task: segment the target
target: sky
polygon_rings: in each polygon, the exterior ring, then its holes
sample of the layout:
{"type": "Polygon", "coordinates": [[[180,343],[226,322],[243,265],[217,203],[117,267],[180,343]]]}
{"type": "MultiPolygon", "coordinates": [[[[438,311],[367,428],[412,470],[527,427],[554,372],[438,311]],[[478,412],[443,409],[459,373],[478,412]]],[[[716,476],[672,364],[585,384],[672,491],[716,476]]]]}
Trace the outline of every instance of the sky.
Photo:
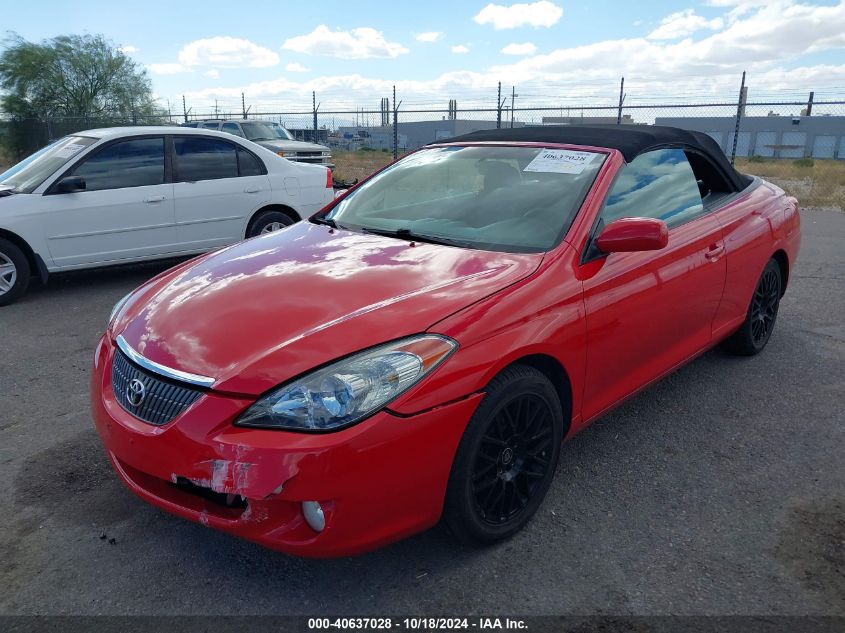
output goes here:
{"type": "Polygon", "coordinates": [[[183,95],[194,112],[208,112],[216,103],[221,112],[239,111],[242,91],[252,112],[309,109],[313,89],[322,110],[378,106],[381,97],[389,97],[395,84],[403,108],[445,107],[451,97],[464,107],[473,104],[495,107],[498,81],[508,97],[514,85],[520,104],[579,103],[613,103],[618,97],[620,77],[625,76],[625,103],[710,100],[736,94],[742,71],[748,71],[749,99],[788,95],[796,98],[814,89],[820,95],[845,96],[845,0],[716,0],[694,1],[542,0],[525,2],[456,0],[370,2],[304,1],[193,3],[153,0],[132,3],[89,0],[69,10],[67,3],[32,0],[4,13],[3,28],[35,41],[67,33],[100,33],[112,40],[149,73],[155,95],[175,112],[181,111],[183,95]]]}

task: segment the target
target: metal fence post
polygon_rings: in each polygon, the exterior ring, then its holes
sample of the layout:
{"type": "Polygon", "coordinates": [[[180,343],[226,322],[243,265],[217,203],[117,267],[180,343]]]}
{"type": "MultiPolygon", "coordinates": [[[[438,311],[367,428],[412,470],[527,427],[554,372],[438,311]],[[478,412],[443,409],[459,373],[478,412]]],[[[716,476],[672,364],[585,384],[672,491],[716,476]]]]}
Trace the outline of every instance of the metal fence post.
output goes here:
{"type": "Polygon", "coordinates": [[[622,120],[622,111],[624,96],[624,77],[621,78],[618,106],[617,115],[617,125],[621,124],[622,120]]]}
{"type": "Polygon", "coordinates": [[[312,91],[313,120],[313,128],[314,136],[312,142],[317,143],[318,141],[318,119],[316,99],[316,95],[315,91],[312,91]]]}
{"type": "Polygon", "coordinates": [[[732,149],[730,159],[731,164],[734,164],[736,155],[737,144],[741,121],[743,113],[745,97],[745,86],[746,72],[743,71],[739,94],[736,119],[732,149]]]}
{"type": "Polygon", "coordinates": [[[398,157],[398,107],[396,101],[396,88],[394,84],[393,89],[393,140],[392,154],[394,162],[398,157]]]}
{"type": "Polygon", "coordinates": [[[502,106],[501,89],[501,82],[498,82],[497,105],[497,121],[496,128],[501,129],[502,106]]]}

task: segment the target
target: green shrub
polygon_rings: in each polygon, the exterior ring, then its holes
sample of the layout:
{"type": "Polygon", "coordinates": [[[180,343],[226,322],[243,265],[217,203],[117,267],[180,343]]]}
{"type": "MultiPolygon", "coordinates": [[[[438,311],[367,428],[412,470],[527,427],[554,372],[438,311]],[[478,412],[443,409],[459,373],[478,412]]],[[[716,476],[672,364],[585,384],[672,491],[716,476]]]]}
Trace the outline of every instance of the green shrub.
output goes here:
{"type": "Polygon", "coordinates": [[[808,168],[812,168],[814,165],[814,160],[811,158],[799,158],[801,159],[794,160],[793,163],[796,167],[808,168]]]}

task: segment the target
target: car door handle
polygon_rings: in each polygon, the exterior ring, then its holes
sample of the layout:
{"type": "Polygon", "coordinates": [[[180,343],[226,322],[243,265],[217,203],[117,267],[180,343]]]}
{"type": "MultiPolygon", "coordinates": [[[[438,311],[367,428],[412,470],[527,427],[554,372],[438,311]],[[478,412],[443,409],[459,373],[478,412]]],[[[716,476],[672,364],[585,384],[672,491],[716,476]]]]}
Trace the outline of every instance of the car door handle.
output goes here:
{"type": "Polygon", "coordinates": [[[144,202],[150,204],[154,204],[166,200],[166,196],[161,195],[163,196],[154,196],[148,197],[144,199],[144,202]]]}
{"type": "Polygon", "coordinates": [[[717,259],[725,252],[725,248],[723,244],[715,244],[710,246],[709,250],[705,254],[705,258],[711,261],[713,261],[717,259]]]}
{"type": "Polygon", "coordinates": [[[246,193],[257,193],[262,190],[261,189],[257,187],[249,187],[244,189],[245,194],[246,193]]]}

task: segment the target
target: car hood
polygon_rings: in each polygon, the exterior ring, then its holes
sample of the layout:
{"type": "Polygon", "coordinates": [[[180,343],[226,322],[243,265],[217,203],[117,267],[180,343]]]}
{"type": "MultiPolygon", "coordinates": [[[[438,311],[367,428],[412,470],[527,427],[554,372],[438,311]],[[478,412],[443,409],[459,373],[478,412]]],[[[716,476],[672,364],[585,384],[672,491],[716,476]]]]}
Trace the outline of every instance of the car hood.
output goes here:
{"type": "Polygon", "coordinates": [[[255,396],[293,377],[332,360],[387,341],[422,332],[441,319],[533,273],[543,259],[543,254],[514,254],[472,250],[431,244],[414,244],[398,239],[345,231],[301,221],[285,230],[243,242],[179,266],[149,282],[132,296],[112,330],[147,359],[174,369],[215,378],[215,390],[255,396]]]}
{"type": "Polygon", "coordinates": [[[262,146],[270,149],[274,151],[281,150],[288,152],[316,152],[329,151],[328,147],[321,145],[307,142],[291,140],[284,140],[280,139],[277,141],[258,141],[257,143],[262,146]]]}

